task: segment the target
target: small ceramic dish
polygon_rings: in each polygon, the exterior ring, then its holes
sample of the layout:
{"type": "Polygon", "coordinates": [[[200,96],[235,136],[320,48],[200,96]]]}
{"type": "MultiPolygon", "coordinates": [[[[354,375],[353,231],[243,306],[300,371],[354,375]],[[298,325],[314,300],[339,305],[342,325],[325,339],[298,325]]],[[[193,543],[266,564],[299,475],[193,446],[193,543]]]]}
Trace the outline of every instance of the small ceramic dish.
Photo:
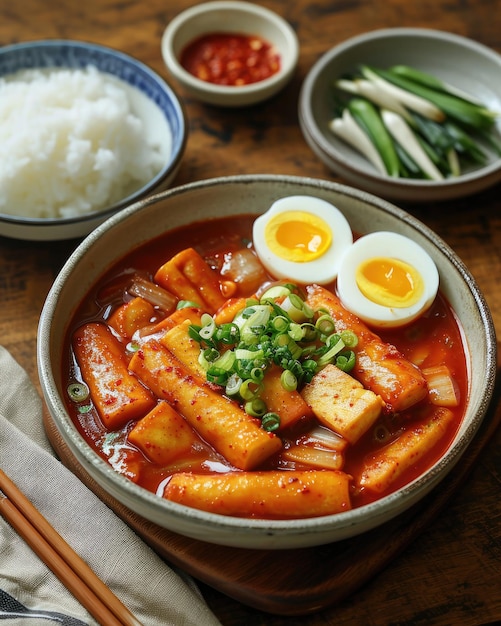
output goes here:
{"type": "Polygon", "coordinates": [[[192,7],[176,16],[167,26],[162,37],[161,48],[164,61],[170,73],[190,95],[206,103],[226,107],[241,107],[255,104],[271,97],[281,90],[291,78],[296,67],[299,54],[298,40],[292,27],[279,15],[261,6],[248,2],[223,0],[202,3],[192,7]],[[205,35],[230,34],[256,37],[269,44],[279,57],[280,66],[277,72],[268,77],[258,81],[240,85],[231,85],[217,84],[197,77],[188,71],[181,63],[181,55],[188,45],[205,35]]]}
{"type": "MultiPolygon", "coordinates": [[[[159,165],[154,176],[145,183],[141,182],[127,187],[126,195],[99,210],[87,211],[76,217],[32,217],[21,214],[21,210],[4,213],[0,210],[0,235],[27,240],[53,240],[74,238],[86,235],[107,218],[129,204],[138,200],[151,193],[168,187],[177,173],[184,153],[187,137],[187,125],[183,106],[170,86],[148,67],[135,59],[114,49],[86,42],[63,40],[43,40],[4,46],[0,51],[0,77],[4,78],[25,70],[84,69],[91,66],[112,79],[120,88],[128,100],[130,113],[138,119],[147,142],[157,150],[159,165]]],[[[31,178],[26,184],[34,184],[31,178]]]]}
{"type": "Polygon", "coordinates": [[[496,338],[491,314],[474,279],[456,254],[434,233],[411,215],[379,198],[349,187],[326,181],[294,177],[261,175],[228,177],[192,183],[154,195],[135,204],[109,219],[86,238],[71,256],[53,284],[42,311],[39,328],[37,354],[39,374],[44,397],[54,427],[80,467],[109,495],[141,517],[171,531],[207,542],[245,548],[270,549],[296,548],[332,542],[361,534],[397,516],[420,500],[442,481],[464,454],[483,420],[493,393],[496,370],[496,338]],[[439,272],[442,292],[453,308],[463,329],[466,348],[468,385],[464,415],[448,448],[432,466],[403,487],[369,504],[347,511],[315,518],[286,520],[245,518],[206,512],[169,501],[141,487],[114,469],[86,442],[70,416],[67,401],[67,377],[64,372],[68,360],[68,336],[75,312],[98,281],[130,252],[158,238],[161,233],[178,232],[181,227],[204,222],[213,218],[259,216],[279,198],[298,195],[314,196],[332,203],[345,215],[354,231],[361,234],[382,230],[393,231],[407,236],[423,247],[433,259],[439,272]]]}
{"type": "MultiPolygon", "coordinates": [[[[334,81],[344,75],[355,72],[363,64],[384,68],[399,64],[405,64],[429,73],[474,96],[492,110],[501,113],[501,85],[498,79],[501,72],[501,56],[479,43],[450,33],[420,28],[396,28],[372,31],[345,41],[328,51],[316,62],[307,75],[301,89],[299,104],[299,121],[305,140],[314,152],[328,168],[350,183],[388,199],[415,202],[440,201],[466,196],[483,190],[501,181],[501,158],[488,149],[488,163],[480,167],[470,167],[456,178],[450,177],[440,181],[394,178],[380,174],[364,157],[333,134],[328,125],[334,116],[332,97],[334,81]]],[[[496,124],[497,132],[501,130],[501,116],[496,124]]]]}

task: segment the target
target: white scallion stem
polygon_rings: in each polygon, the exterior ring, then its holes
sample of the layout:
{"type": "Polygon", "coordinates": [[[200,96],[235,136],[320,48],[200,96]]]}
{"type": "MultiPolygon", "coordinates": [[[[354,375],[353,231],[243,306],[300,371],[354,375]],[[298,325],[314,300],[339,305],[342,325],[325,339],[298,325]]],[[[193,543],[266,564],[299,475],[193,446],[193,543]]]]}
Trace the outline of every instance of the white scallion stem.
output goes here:
{"type": "Polygon", "coordinates": [[[447,151],[447,158],[450,169],[453,176],[459,176],[461,173],[461,168],[459,158],[456,150],[452,148],[447,151]]]}
{"type": "Polygon", "coordinates": [[[358,81],[354,81],[346,79],[338,79],[335,84],[338,88],[344,91],[352,94],[359,95],[358,81]]]}
{"type": "Polygon", "coordinates": [[[443,180],[443,176],[422,148],[412,130],[403,118],[399,115],[386,109],[382,109],[381,114],[384,123],[390,133],[393,137],[406,151],[424,173],[432,180],[443,180]]]}
{"type": "Polygon", "coordinates": [[[388,93],[388,95],[400,102],[401,105],[437,122],[443,122],[445,118],[444,112],[429,101],[399,87],[385,80],[366,67],[363,71],[365,77],[380,88],[388,93]]]}
{"type": "Polygon", "coordinates": [[[370,139],[367,135],[358,125],[349,111],[345,108],[342,117],[333,119],[329,124],[331,131],[363,155],[375,166],[379,173],[386,174],[386,169],[379,153],[370,139]]]}
{"type": "Polygon", "coordinates": [[[381,88],[381,86],[372,81],[364,79],[361,79],[356,81],[358,88],[358,94],[365,97],[370,100],[375,104],[379,106],[393,111],[399,114],[410,123],[412,118],[407,109],[387,90],[381,88]]]}

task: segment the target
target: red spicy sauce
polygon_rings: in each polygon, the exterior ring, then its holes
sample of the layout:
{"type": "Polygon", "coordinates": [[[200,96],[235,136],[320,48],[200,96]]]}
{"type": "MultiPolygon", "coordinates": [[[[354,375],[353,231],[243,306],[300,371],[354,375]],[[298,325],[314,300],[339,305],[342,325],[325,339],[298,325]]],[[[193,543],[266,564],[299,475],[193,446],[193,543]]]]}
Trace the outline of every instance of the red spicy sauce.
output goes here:
{"type": "MultiPolygon", "coordinates": [[[[72,331],[82,323],[89,321],[106,322],[112,311],[130,297],[125,291],[135,273],[151,278],[165,261],[186,247],[193,246],[202,254],[211,267],[220,272],[227,256],[247,245],[252,235],[252,226],[255,216],[240,216],[205,221],[171,231],[129,253],[105,274],[94,286],[82,303],[71,323],[67,341],[67,358],[64,376],[68,382],[75,380],[74,362],[70,346],[72,331]]],[[[360,492],[353,495],[352,506],[358,507],[384,496],[419,476],[443,454],[451,442],[464,414],[468,391],[467,369],[462,332],[453,310],[440,292],[430,311],[407,327],[377,333],[386,341],[392,343],[408,358],[425,367],[444,362],[453,374],[461,396],[461,404],[453,409],[454,419],[442,441],[414,466],[409,469],[391,489],[378,495],[360,492]]],[[[68,400],[67,407],[75,424],[91,447],[116,469],[141,486],[155,493],[161,493],[164,483],[172,473],[186,469],[187,465],[165,467],[151,462],[127,440],[132,423],[115,432],[107,431],[94,409],[80,414],[75,404],[68,400]]],[[[398,415],[384,416],[347,453],[344,471],[354,476],[359,475],[366,459],[379,450],[384,444],[375,436],[378,428],[383,425],[390,433],[397,433],[429,410],[429,402],[425,401],[398,415]]],[[[223,471],[221,457],[202,442],[183,463],[189,464],[190,470],[209,473],[223,471]]],[[[286,445],[300,439],[308,425],[301,422],[282,436],[286,445]]],[[[262,469],[277,469],[276,458],[271,458],[262,469]]],[[[241,291],[235,295],[248,296],[252,293],[241,291]]]]}
{"type": "Polygon", "coordinates": [[[182,67],[197,78],[210,83],[227,86],[242,86],[261,81],[270,77],[280,69],[280,56],[271,44],[258,36],[233,33],[214,33],[199,37],[192,42],[182,51],[180,60],[182,67]]]}

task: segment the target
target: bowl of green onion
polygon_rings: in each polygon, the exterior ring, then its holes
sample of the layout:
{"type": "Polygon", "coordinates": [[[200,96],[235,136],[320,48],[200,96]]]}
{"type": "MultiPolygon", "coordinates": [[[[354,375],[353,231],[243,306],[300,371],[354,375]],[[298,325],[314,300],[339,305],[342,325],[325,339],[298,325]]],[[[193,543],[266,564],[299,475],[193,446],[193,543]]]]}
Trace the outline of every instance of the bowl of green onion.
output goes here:
{"type": "Polygon", "coordinates": [[[302,86],[299,101],[299,121],[305,140],[314,152],[330,170],[356,186],[389,199],[415,202],[444,201],[477,193],[501,181],[501,84],[498,79],[501,72],[501,56],[482,44],[451,33],[421,28],[394,28],[373,31],[350,39],[329,50],[311,68],[302,86]]]}

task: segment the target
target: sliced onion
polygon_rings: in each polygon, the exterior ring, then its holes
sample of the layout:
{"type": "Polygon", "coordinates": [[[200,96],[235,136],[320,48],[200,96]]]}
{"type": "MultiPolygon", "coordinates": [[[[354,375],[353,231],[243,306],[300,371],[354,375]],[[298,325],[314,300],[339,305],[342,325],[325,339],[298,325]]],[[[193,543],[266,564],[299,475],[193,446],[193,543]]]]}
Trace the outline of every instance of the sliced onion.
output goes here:
{"type": "Polygon", "coordinates": [[[241,290],[251,294],[267,279],[266,273],[258,258],[250,249],[245,248],[225,255],[225,260],[221,270],[221,275],[237,284],[241,290]]]}
{"type": "Polygon", "coordinates": [[[455,407],[459,405],[459,392],[453,376],[446,365],[440,365],[421,369],[428,385],[429,395],[430,400],[434,405],[446,407],[455,407]]]}
{"type": "Polygon", "coordinates": [[[347,446],[347,441],[338,434],[331,430],[322,426],[316,426],[302,438],[301,443],[306,444],[313,445],[317,447],[330,449],[331,450],[343,451],[347,446]]]}
{"type": "Polygon", "coordinates": [[[344,457],[341,451],[335,450],[330,450],[320,449],[305,445],[299,444],[290,447],[281,454],[281,458],[282,462],[304,465],[322,469],[327,468],[333,470],[341,470],[344,464],[344,457]]]}
{"type": "Polygon", "coordinates": [[[156,306],[169,314],[173,312],[176,309],[177,299],[174,295],[158,285],[150,281],[140,277],[136,277],[128,289],[130,294],[141,297],[148,301],[154,306],[156,306]]]}

